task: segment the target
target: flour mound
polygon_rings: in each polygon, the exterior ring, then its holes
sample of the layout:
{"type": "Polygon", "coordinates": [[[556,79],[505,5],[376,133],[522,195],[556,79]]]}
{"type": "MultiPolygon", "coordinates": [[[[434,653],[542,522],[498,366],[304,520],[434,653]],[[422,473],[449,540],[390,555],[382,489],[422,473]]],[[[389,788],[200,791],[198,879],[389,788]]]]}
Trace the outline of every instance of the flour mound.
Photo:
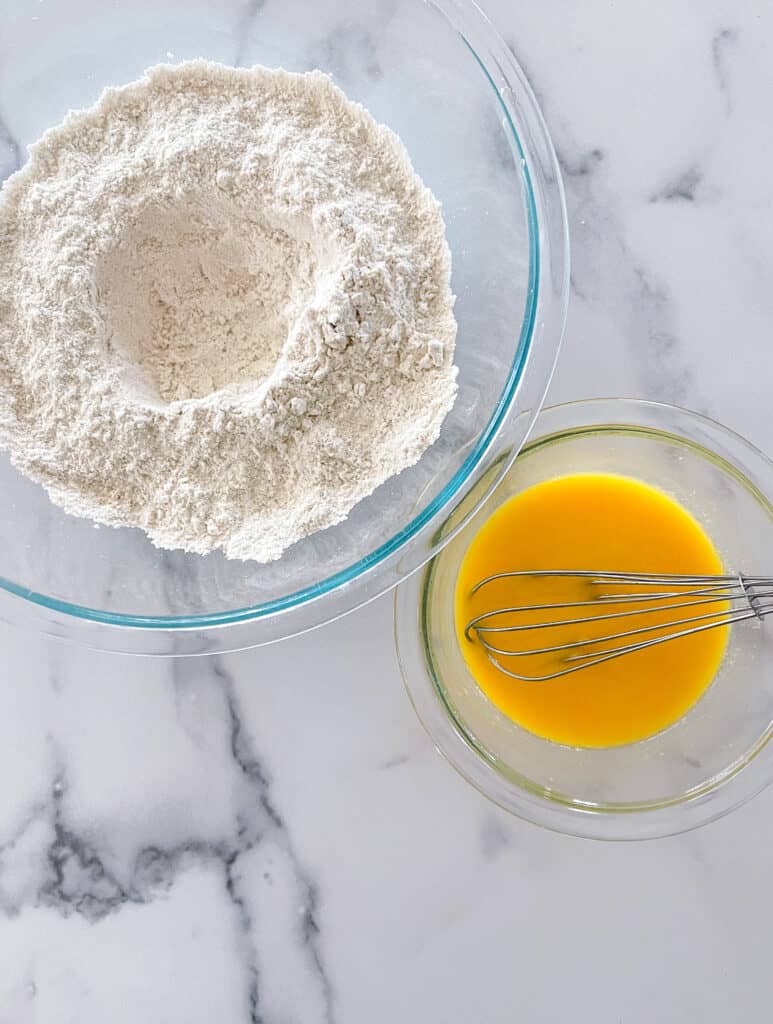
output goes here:
{"type": "Polygon", "coordinates": [[[150,69],[140,81],[106,91],[91,110],[73,113],[32,147],[27,165],[9,179],[0,195],[0,440],[20,470],[44,484],[53,500],[69,512],[112,525],[142,527],[157,546],[205,553],[220,547],[228,557],[270,561],[296,540],[344,519],[355,503],[417,459],[436,438],[455,397],[453,296],[450,291],[450,259],[439,205],[414,172],[401,141],[318,72],[300,75],[258,67],[244,71],[196,61],[150,69]]]}

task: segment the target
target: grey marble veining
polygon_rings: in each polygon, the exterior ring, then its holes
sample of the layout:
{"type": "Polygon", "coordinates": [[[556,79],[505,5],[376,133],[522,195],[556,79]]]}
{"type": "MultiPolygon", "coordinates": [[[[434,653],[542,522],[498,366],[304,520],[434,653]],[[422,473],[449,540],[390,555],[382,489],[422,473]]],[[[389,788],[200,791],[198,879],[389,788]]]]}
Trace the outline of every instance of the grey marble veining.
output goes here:
{"type": "Polygon", "coordinates": [[[20,144],[0,115],[0,177],[4,178],[21,166],[22,162],[22,157],[20,144]]]}
{"type": "MultiPolygon", "coordinates": [[[[164,899],[184,875],[196,871],[215,877],[235,934],[247,1021],[269,1019],[262,1013],[263,985],[259,938],[268,931],[293,936],[294,948],[290,959],[296,984],[303,985],[303,1002],[313,1020],[334,1021],[332,987],[326,971],[319,926],[317,884],[296,853],[291,831],[274,802],[269,774],[256,752],[245,724],[232,672],[218,659],[167,663],[152,682],[171,695],[165,729],[179,730],[194,759],[198,753],[223,775],[229,810],[205,823],[197,820],[194,789],[190,791],[192,815],[179,806],[175,821],[154,822],[156,807],[133,832],[111,827],[123,814],[120,803],[114,808],[103,805],[95,820],[81,804],[80,765],[68,775],[69,743],[80,745],[80,730],[94,724],[102,730],[108,721],[81,720],[80,693],[68,680],[73,666],[66,657],[63,662],[43,664],[40,681],[56,703],[67,702],[74,731],[63,742],[47,733],[45,771],[4,821],[0,849],[0,905],[6,927],[33,909],[65,921],[76,915],[95,928],[104,920],[164,899]]],[[[116,759],[143,757],[142,741],[137,746],[115,745],[116,759]]],[[[118,723],[97,739],[97,747],[117,741],[118,723]]],[[[121,671],[121,686],[131,685],[132,672],[121,671]]]]}
{"type": "MultiPolygon", "coordinates": [[[[100,1023],[379,1024],[396,1020],[488,1024],[574,1020],[632,1024],[767,1019],[771,912],[768,851],[773,839],[773,791],[698,833],[642,845],[603,846],[546,833],[507,816],[480,798],[434,752],[403,693],[392,644],[389,597],[317,632],[273,647],[212,659],[153,661],[96,654],[1,629],[0,696],[0,1024],[100,1023]]],[[[770,240],[773,236],[769,115],[773,11],[755,3],[584,4],[561,0],[515,7],[506,0],[485,4],[532,81],[553,134],[566,185],[572,242],[572,296],[564,351],[550,396],[555,401],[617,393],[677,402],[712,414],[773,452],[770,240]]],[[[351,4],[340,19],[320,4],[326,61],[338,61],[342,79],[378,90],[382,41],[394,4],[351,4]]],[[[225,60],[249,64],[262,44],[266,18],[282,38],[281,4],[227,0],[212,27],[225,60]]],[[[29,139],[18,135],[10,85],[0,72],[0,172],[15,168],[29,139]]],[[[42,536],[30,540],[51,558],[42,536]]]]}

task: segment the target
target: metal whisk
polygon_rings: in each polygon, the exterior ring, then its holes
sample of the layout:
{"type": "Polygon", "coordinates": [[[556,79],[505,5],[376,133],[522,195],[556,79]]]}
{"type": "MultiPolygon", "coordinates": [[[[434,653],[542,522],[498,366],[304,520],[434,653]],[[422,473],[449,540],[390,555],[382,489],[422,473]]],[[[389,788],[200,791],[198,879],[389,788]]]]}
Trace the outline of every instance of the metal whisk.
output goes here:
{"type": "Polygon", "coordinates": [[[470,593],[475,594],[495,580],[524,577],[584,580],[597,591],[590,600],[503,607],[475,616],[465,626],[465,637],[472,642],[476,638],[485,649],[489,659],[500,671],[515,679],[527,681],[551,680],[653,646],[708,630],[752,619],[762,620],[773,611],[773,577],[737,575],[715,576],[557,570],[527,571],[495,573],[477,583],[470,593]],[[515,651],[496,646],[496,635],[548,629],[557,626],[575,626],[694,607],[719,602],[726,604],[721,610],[680,617],[648,626],[616,631],[610,622],[610,633],[576,641],[515,651]],[[513,659],[546,654],[566,655],[561,660],[566,667],[545,675],[520,674],[504,666],[499,658],[513,659]],[[555,612],[571,609],[609,607],[622,604],[635,605],[626,609],[596,614],[568,613],[568,617],[533,623],[517,622],[519,615],[538,611],[555,612]],[[599,651],[588,648],[616,641],[623,643],[599,651]],[[666,634],[644,639],[635,639],[661,630],[667,630],[666,634]],[[663,603],[641,608],[634,606],[655,601],[663,603]]]}

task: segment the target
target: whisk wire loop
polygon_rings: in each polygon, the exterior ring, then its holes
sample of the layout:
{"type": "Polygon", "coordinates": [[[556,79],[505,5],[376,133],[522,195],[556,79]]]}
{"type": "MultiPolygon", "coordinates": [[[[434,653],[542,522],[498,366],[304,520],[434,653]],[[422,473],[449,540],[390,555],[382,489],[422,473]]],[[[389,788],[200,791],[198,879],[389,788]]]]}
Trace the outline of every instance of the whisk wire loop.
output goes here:
{"type": "Polygon", "coordinates": [[[773,612],[773,577],[738,574],[718,576],[558,570],[520,570],[493,574],[479,581],[472,589],[472,595],[496,580],[524,578],[557,578],[582,580],[599,589],[590,600],[507,606],[487,611],[472,618],[465,627],[465,636],[470,642],[479,641],[493,665],[507,676],[524,681],[545,681],[555,679],[654,646],[720,627],[755,619],[760,621],[773,612]],[[603,635],[519,650],[507,650],[488,640],[490,634],[506,634],[596,623],[719,603],[725,605],[722,609],[663,621],[603,635]],[[519,658],[547,654],[566,654],[562,669],[541,675],[517,673],[501,663],[500,658],[519,658]],[[558,611],[616,605],[625,604],[627,609],[591,615],[578,615],[570,610],[570,617],[525,623],[511,620],[525,613],[558,611]],[[635,640],[599,650],[597,645],[630,640],[635,640]],[[637,639],[647,633],[661,633],[648,639],[637,639]],[[626,587],[624,591],[609,588],[626,587]],[[642,588],[662,588],[654,591],[642,588]]]}

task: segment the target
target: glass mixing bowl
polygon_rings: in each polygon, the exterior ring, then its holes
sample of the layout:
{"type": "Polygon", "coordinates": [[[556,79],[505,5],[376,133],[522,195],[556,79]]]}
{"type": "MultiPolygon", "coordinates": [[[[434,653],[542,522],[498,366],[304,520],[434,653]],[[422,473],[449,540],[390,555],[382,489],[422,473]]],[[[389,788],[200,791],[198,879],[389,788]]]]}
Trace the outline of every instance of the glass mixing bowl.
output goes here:
{"type": "Polygon", "coordinates": [[[269,4],[193,0],[120,3],[101,0],[6,0],[0,38],[0,180],[23,162],[26,146],[73,108],[91,105],[105,86],[134,80],[151,64],[203,57],[238,66],[259,63],[299,71],[320,68],[402,137],[418,172],[442,203],[453,260],[452,288],[457,296],[459,395],[439,440],[415,466],[383,485],[341,524],[296,544],[270,566],[155,549],[140,530],[101,528],[60,511],[0,454],[0,618],[105,649],[154,654],[202,653],[260,644],[308,629],[354,608],[396,584],[438,550],[441,524],[460,496],[481,481],[480,501],[508,468],[542,403],[559,348],[568,295],[568,251],[566,215],[559,171],[544,122],[523,73],[489,22],[471,0],[290,0],[269,4]]]}
{"type": "MultiPolygon", "coordinates": [[[[479,526],[501,503],[527,486],[571,472],[606,472],[633,476],[672,495],[703,525],[730,571],[773,576],[773,464],[742,438],[708,419],[668,406],[635,401],[599,400],[553,407],[540,414],[532,437],[483,509],[478,495],[487,489],[487,480],[479,479],[439,530],[453,538],[425,570],[399,586],[396,596],[396,637],[403,676],[416,711],[436,745],[458,771],[488,797],[519,816],[561,832],[604,839],[648,838],[686,830],[727,813],[773,780],[773,625],[773,620],[752,620],[732,627],[726,654],[712,685],[686,715],[669,728],[645,740],[607,749],[574,748],[540,738],[506,718],[479,689],[464,662],[454,630],[453,605],[456,578],[461,560],[479,526]]],[[[623,679],[626,658],[617,661],[623,679]]]]}

